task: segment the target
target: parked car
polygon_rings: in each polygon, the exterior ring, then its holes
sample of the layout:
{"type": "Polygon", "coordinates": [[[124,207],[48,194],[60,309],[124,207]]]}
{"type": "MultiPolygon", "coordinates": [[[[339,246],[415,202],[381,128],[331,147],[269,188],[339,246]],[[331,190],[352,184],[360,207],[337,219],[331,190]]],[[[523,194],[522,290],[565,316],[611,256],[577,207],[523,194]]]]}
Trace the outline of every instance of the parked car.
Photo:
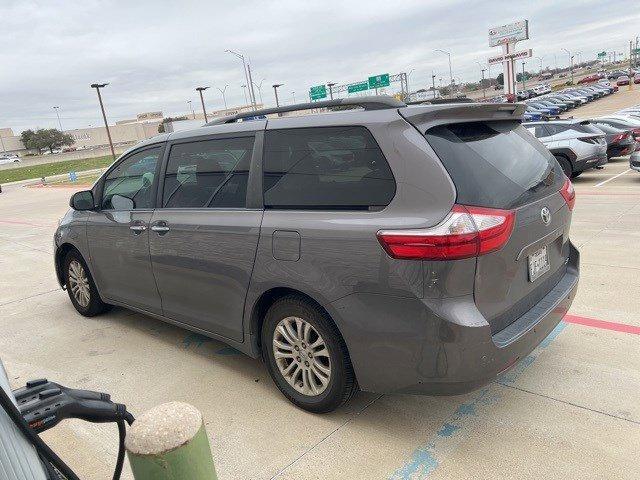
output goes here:
{"type": "Polygon", "coordinates": [[[584,77],[577,82],[579,84],[583,84],[595,82],[601,78],[598,74],[592,74],[594,75],[589,75],[585,77],[584,77]]]}
{"type": "Polygon", "coordinates": [[[629,77],[627,75],[623,75],[617,78],[616,84],[619,86],[629,85],[630,81],[629,77]]]}
{"type": "Polygon", "coordinates": [[[595,127],[589,125],[589,121],[570,119],[568,120],[559,120],[523,123],[523,125],[552,152],[568,177],[576,177],[588,169],[603,165],[607,162],[607,146],[604,134],[600,131],[595,130],[595,127]]]}
{"type": "Polygon", "coordinates": [[[636,150],[638,151],[633,152],[630,157],[630,168],[636,171],[640,172],[640,150],[636,150]]]}
{"type": "Polygon", "coordinates": [[[17,155],[13,154],[3,153],[5,154],[0,154],[0,164],[19,163],[22,161],[20,159],[17,155]]]}
{"type": "Polygon", "coordinates": [[[531,89],[537,94],[535,95],[543,95],[551,92],[551,88],[549,84],[540,84],[535,86],[531,89]]]}
{"type": "MultiPolygon", "coordinates": [[[[252,357],[262,357],[278,389],[293,403],[312,412],[325,412],[337,408],[356,391],[457,394],[478,388],[529,354],[558,324],[574,299],[579,275],[578,253],[568,238],[575,195],[572,186],[553,157],[520,123],[525,106],[486,103],[406,106],[390,97],[333,100],[336,107],[361,106],[359,110],[238,122],[258,110],[218,119],[199,129],[155,136],[126,151],[89,190],[75,193],[55,235],[55,273],[79,314],[95,316],[113,305],[120,305],[222,340],[252,357]],[[142,161],[147,168],[144,173],[136,166],[142,161]]],[[[281,107],[278,112],[311,109],[313,103],[281,107]]]]}
{"type": "Polygon", "coordinates": [[[633,135],[636,142],[640,142],[640,119],[635,118],[630,116],[613,114],[615,115],[608,115],[610,116],[599,117],[595,120],[600,123],[604,123],[612,126],[618,128],[626,130],[631,130],[633,135]]]}
{"type": "Polygon", "coordinates": [[[560,113],[560,108],[556,106],[552,105],[547,105],[540,102],[534,101],[527,104],[533,108],[540,111],[545,113],[550,116],[558,116],[560,113]]]}
{"type": "Polygon", "coordinates": [[[616,80],[622,76],[626,76],[627,74],[626,72],[617,70],[619,71],[613,71],[608,74],[607,78],[610,80],[616,80]]]}
{"type": "Polygon", "coordinates": [[[590,123],[604,133],[607,144],[607,157],[609,158],[619,157],[628,155],[635,150],[636,144],[632,132],[629,130],[621,129],[602,123],[598,123],[593,121],[590,123]]]}

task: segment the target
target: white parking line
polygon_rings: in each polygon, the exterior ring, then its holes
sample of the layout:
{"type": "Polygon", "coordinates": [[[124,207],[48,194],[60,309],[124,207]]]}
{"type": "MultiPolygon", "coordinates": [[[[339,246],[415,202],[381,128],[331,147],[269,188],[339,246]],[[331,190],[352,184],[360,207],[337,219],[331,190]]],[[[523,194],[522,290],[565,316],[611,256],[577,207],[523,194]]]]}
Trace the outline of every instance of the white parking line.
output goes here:
{"type": "Polygon", "coordinates": [[[631,171],[632,169],[630,168],[614,176],[595,185],[595,187],[599,187],[605,184],[610,181],[615,179],[631,171]]]}

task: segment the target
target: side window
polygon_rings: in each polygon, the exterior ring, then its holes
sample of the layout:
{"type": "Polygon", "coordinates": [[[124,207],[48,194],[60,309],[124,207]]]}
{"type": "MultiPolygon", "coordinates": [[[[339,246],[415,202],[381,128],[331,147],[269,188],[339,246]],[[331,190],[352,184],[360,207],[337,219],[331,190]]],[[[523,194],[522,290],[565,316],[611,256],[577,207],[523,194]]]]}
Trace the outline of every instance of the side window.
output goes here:
{"type": "Polygon", "coordinates": [[[102,209],[126,210],[152,208],[154,203],[153,188],[157,164],[162,152],[162,147],[149,149],[133,154],[122,161],[109,173],[105,179],[101,204],[102,209]]]}
{"type": "Polygon", "coordinates": [[[246,208],[246,199],[248,176],[254,141],[254,137],[235,138],[208,140],[174,145],[171,149],[164,181],[163,198],[163,208],[213,208],[217,207],[246,208]]]}
{"type": "Polygon", "coordinates": [[[395,194],[396,184],[389,165],[371,133],[365,127],[350,126],[346,127],[324,127],[272,130],[266,132],[263,163],[264,179],[263,183],[265,208],[330,209],[367,209],[387,206],[395,194]]]}
{"type": "Polygon", "coordinates": [[[541,138],[546,137],[550,135],[544,125],[539,124],[535,124],[537,125],[531,127],[527,127],[527,131],[528,130],[537,138],[541,138]]]}

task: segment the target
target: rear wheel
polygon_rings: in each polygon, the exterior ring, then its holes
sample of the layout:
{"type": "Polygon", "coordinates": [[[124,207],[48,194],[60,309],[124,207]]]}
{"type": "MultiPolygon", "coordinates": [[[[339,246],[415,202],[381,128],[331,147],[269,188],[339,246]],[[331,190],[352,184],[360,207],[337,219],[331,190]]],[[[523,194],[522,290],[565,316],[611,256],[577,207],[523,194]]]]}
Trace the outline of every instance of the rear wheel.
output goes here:
{"type": "Polygon", "coordinates": [[[294,404],[310,412],[319,413],[329,412],[337,408],[347,401],[356,390],[355,376],[345,344],[332,321],[325,312],[301,296],[293,295],[282,298],[274,303],[267,312],[263,325],[261,336],[262,350],[269,372],[280,391],[294,404]]]}
{"type": "Polygon", "coordinates": [[[566,176],[570,178],[572,177],[573,172],[571,164],[567,158],[561,155],[554,155],[561,167],[566,176]]]}
{"type": "Polygon", "coordinates": [[[93,280],[85,262],[81,255],[76,251],[72,250],[66,255],[64,263],[64,269],[66,288],[70,299],[76,310],[84,316],[91,317],[107,311],[111,306],[101,300],[93,280]]]}

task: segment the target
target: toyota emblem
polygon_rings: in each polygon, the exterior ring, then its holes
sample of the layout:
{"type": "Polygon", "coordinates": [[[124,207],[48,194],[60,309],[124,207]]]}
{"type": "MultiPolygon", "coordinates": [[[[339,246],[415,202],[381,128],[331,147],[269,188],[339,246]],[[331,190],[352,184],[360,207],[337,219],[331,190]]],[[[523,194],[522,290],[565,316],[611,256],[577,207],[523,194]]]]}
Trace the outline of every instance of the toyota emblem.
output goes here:
{"type": "Polygon", "coordinates": [[[543,207],[540,212],[541,218],[544,224],[548,226],[551,221],[551,214],[548,208],[547,207],[543,207]]]}

